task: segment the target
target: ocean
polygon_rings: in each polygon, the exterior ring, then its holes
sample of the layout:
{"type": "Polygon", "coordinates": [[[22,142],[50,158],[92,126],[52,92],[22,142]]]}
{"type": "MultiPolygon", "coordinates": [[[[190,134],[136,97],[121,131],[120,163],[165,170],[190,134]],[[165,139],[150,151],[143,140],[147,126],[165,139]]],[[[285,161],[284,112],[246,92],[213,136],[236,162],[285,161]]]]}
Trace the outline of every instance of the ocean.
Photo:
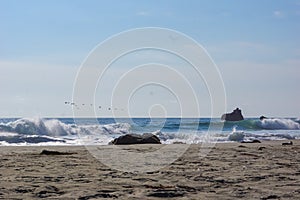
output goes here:
{"type": "Polygon", "coordinates": [[[181,142],[189,144],[196,144],[207,140],[207,134],[215,142],[249,141],[254,139],[263,140],[269,140],[300,139],[300,119],[294,118],[275,118],[260,120],[256,118],[246,118],[245,120],[237,122],[224,122],[216,118],[156,118],[152,119],[148,118],[119,119],[109,118],[84,118],[80,119],[66,118],[2,118],[0,121],[0,146],[30,146],[39,145],[37,146],[48,145],[106,145],[115,138],[128,133],[135,133],[139,134],[146,133],[152,133],[158,136],[163,144],[170,144],[176,142],[181,142]]]}

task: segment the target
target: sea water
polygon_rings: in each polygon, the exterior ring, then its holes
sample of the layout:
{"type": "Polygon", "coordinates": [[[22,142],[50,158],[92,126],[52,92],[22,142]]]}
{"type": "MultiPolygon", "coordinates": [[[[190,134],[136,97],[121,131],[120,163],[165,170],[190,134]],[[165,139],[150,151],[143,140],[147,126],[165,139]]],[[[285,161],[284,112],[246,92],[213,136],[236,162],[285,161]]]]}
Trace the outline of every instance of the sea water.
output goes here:
{"type": "Polygon", "coordinates": [[[66,118],[2,118],[0,121],[0,146],[19,145],[106,145],[115,138],[128,133],[134,133],[139,134],[148,133],[152,133],[158,136],[163,144],[170,144],[176,142],[181,142],[191,144],[195,144],[207,141],[207,138],[214,142],[221,142],[244,141],[256,139],[263,140],[300,139],[300,119],[292,118],[274,118],[261,120],[253,118],[248,118],[242,121],[236,122],[225,122],[215,118],[135,118],[131,119],[111,118],[84,118],[80,119],[66,118]]]}

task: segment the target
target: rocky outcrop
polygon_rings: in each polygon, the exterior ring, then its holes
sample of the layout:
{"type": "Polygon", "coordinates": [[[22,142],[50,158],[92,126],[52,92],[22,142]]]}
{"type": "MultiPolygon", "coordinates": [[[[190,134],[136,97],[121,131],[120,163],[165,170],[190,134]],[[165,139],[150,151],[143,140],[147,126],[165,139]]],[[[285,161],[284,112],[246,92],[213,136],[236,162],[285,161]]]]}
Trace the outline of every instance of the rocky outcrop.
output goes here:
{"type": "Polygon", "coordinates": [[[242,114],[240,109],[238,108],[237,108],[231,113],[227,113],[222,115],[221,119],[227,121],[237,121],[244,120],[244,118],[242,114]]]}
{"type": "Polygon", "coordinates": [[[268,118],[264,116],[260,116],[259,120],[260,119],[261,120],[268,119],[268,118]]]}
{"type": "Polygon", "coordinates": [[[150,133],[145,133],[141,135],[137,134],[127,134],[119,137],[115,139],[111,142],[111,144],[118,145],[122,145],[139,144],[162,144],[157,136],[150,133]]]}

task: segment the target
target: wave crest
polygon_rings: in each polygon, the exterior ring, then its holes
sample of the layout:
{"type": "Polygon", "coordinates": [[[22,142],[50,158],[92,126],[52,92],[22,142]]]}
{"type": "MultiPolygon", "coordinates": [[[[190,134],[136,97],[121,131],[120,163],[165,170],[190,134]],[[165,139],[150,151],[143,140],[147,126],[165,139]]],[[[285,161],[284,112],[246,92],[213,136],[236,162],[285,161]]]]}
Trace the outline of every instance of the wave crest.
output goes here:
{"type": "Polygon", "coordinates": [[[125,134],[129,132],[131,127],[128,123],[118,123],[102,125],[89,125],[77,126],[73,124],[66,124],[56,119],[29,118],[23,118],[11,122],[5,123],[0,123],[0,132],[17,133],[23,135],[36,135],[57,136],[80,135],[87,135],[110,134],[125,134]]]}
{"type": "Polygon", "coordinates": [[[289,130],[299,130],[300,128],[300,124],[290,119],[283,119],[275,118],[271,119],[266,119],[259,121],[258,120],[257,126],[263,129],[276,130],[276,129],[289,130]]]}

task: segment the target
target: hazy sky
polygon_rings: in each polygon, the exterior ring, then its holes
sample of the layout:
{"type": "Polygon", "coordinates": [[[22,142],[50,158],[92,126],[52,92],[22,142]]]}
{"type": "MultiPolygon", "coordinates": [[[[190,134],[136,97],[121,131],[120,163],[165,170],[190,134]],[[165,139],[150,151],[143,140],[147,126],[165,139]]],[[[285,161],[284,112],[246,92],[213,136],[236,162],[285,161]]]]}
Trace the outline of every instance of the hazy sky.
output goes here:
{"type": "MultiPolygon", "coordinates": [[[[227,112],[237,107],[242,108],[245,116],[289,116],[300,117],[300,94],[299,90],[300,72],[300,1],[292,0],[279,1],[267,0],[237,1],[233,0],[215,1],[211,0],[179,1],[174,0],[166,1],[120,1],[73,1],[34,1],[0,0],[0,117],[31,116],[72,116],[72,107],[63,103],[72,100],[73,85],[77,71],[85,58],[95,46],[110,36],[129,29],[145,27],[161,27],[177,30],[193,38],[206,49],[220,70],[225,86],[227,98],[227,112]]],[[[176,115],[178,109],[167,102],[174,102],[173,97],[161,89],[148,87],[144,92],[136,93],[136,99],[129,108],[137,115],[142,115],[141,109],[146,105],[165,104],[170,107],[170,115],[176,115]]],[[[110,115],[107,93],[103,92],[97,96],[97,103],[102,106],[99,115],[110,115]]],[[[116,65],[112,72],[114,74],[122,69],[130,69],[130,63],[125,60],[122,64],[116,65]]],[[[201,116],[210,116],[208,101],[203,99],[201,116]]],[[[183,66],[178,62],[170,56],[169,63],[183,66]]],[[[106,85],[115,84],[108,74],[106,85]]],[[[147,52],[142,52],[139,58],[147,57],[147,52]]],[[[204,93],[199,92],[197,96],[208,96],[204,93]]]]}

